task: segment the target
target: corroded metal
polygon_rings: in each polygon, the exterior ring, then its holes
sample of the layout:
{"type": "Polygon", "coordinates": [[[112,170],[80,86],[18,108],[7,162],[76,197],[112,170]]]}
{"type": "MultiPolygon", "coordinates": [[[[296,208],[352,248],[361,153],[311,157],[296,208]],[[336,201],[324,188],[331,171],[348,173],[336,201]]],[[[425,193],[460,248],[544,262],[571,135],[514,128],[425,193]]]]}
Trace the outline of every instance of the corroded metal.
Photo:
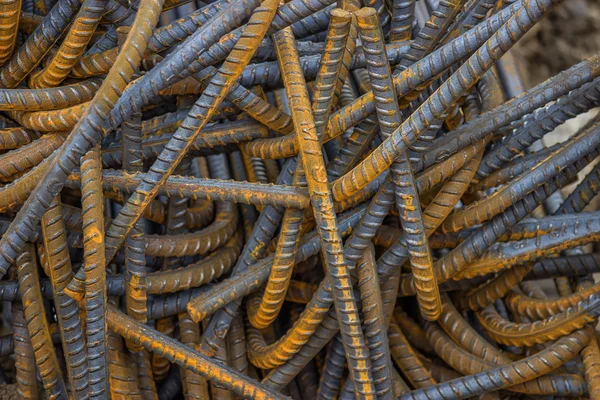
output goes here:
{"type": "Polygon", "coordinates": [[[11,308],[2,317],[14,334],[0,337],[0,356],[14,356],[16,391],[22,398],[93,399],[287,399],[433,399],[600,396],[600,352],[595,328],[600,311],[600,287],[590,276],[600,271],[600,257],[592,246],[600,239],[600,214],[594,200],[600,190],[600,117],[589,112],[600,105],[600,52],[527,91],[512,58],[501,58],[561,0],[460,0],[418,1],[342,0],[218,0],[207,4],[185,0],[140,0],[127,3],[111,0],[59,1],[0,0],[0,276],[0,299],[11,308]],[[584,122],[558,143],[541,149],[535,143],[577,116],[584,122]],[[540,289],[543,278],[553,278],[558,287],[540,289]],[[551,208],[547,199],[558,193],[563,200],[551,208]]]}

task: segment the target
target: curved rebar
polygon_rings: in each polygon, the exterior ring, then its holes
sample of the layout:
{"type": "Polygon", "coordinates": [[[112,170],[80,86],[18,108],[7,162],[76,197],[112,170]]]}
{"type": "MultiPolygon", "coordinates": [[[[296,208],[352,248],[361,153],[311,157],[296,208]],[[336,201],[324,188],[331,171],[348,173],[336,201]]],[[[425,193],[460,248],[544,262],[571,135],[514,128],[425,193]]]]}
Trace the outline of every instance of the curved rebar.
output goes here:
{"type": "Polygon", "coordinates": [[[59,199],[55,199],[42,218],[42,231],[44,247],[53,290],[57,316],[67,367],[67,373],[74,398],[87,398],[89,390],[89,373],[87,353],[82,323],[78,311],[79,307],[76,301],[66,295],[64,290],[72,278],[72,268],[66,240],[66,230],[63,223],[61,203],[59,199]]]}
{"type": "Polygon", "coordinates": [[[89,398],[103,398],[108,392],[108,366],[107,331],[105,317],[105,311],[107,306],[106,285],[106,273],[104,264],[104,245],[103,240],[104,218],[104,209],[101,188],[102,183],[100,149],[95,147],[81,160],[82,177],[82,227],[85,239],[83,243],[84,251],[85,288],[86,322],[86,334],[88,355],[89,379],[89,398]]]}
{"type": "Polygon", "coordinates": [[[561,0],[367,0],[361,5],[357,0],[214,0],[141,0],[128,3],[99,0],[0,0],[0,277],[0,298],[8,307],[1,322],[14,332],[0,337],[0,355],[15,358],[17,391],[23,398],[111,398],[137,400],[171,398],[334,399],[409,398],[594,397],[598,389],[598,345],[592,326],[597,321],[599,286],[589,276],[600,271],[600,258],[591,245],[600,238],[600,216],[594,203],[600,188],[600,117],[586,112],[599,104],[600,54],[596,54],[527,91],[503,55],[561,0]],[[575,116],[582,127],[550,147],[544,136],[575,116]],[[553,278],[556,288],[539,285],[545,278],[553,278]]]}

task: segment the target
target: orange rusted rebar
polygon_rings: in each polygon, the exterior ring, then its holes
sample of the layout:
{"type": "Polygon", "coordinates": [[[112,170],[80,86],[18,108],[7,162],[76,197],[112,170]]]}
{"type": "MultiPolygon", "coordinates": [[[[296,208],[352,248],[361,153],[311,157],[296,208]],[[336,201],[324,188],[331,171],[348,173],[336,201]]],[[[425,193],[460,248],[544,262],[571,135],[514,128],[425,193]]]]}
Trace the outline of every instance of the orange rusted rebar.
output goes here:
{"type": "Polygon", "coordinates": [[[1,372],[14,360],[16,391],[21,398],[153,400],[166,398],[201,399],[438,399],[535,397],[554,398],[600,398],[600,354],[596,326],[600,310],[600,285],[592,279],[600,270],[600,216],[595,199],[600,191],[600,116],[590,111],[600,106],[600,52],[530,89],[515,67],[520,59],[502,56],[562,0],[432,0],[422,4],[413,0],[289,0],[139,0],[0,0],[0,278],[0,299],[7,308],[0,322],[13,332],[0,337],[1,372]],[[547,143],[546,135],[576,116],[582,124],[555,144],[547,143]]]}

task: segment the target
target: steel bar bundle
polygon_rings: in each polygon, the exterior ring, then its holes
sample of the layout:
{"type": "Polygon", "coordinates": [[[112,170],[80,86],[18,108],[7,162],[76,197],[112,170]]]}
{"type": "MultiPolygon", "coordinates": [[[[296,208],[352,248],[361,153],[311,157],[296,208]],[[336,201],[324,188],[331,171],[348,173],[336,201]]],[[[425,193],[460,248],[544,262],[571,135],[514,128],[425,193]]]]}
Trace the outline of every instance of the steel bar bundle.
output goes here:
{"type": "Polygon", "coordinates": [[[1,0],[0,7],[0,297],[3,301],[2,321],[10,333],[0,337],[0,355],[14,361],[15,396],[27,399],[415,399],[600,399],[600,351],[596,326],[600,311],[600,285],[592,277],[600,271],[600,214],[595,201],[600,188],[600,114],[588,113],[600,105],[600,51],[528,90],[521,80],[511,48],[563,1],[559,0],[149,0],[1,0]],[[551,145],[547,135],[576,117],[580,127],[551,145]]]}

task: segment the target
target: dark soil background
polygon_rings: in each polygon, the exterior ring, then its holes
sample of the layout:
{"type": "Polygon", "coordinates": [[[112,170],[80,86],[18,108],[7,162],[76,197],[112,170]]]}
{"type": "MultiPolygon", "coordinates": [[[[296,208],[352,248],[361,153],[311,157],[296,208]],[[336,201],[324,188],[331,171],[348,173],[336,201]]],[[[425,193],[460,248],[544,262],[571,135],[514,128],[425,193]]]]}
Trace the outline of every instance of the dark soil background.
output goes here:
{"type": "Polygon", "coordinates": [[[600,51],[600,0],[566,0],[552,11],[547,17],[533,28],[514,48],[514,53],[520,64],[523,80],[529,88],[566,69],[580,61],[600,51]]]}
{"type": "Polygon", "coordinates": [[[16,384],[11,384],[7,385],[4,385],[0,386],[0,400],[8,400],[19,399],[16,389],[16,384]]]}

